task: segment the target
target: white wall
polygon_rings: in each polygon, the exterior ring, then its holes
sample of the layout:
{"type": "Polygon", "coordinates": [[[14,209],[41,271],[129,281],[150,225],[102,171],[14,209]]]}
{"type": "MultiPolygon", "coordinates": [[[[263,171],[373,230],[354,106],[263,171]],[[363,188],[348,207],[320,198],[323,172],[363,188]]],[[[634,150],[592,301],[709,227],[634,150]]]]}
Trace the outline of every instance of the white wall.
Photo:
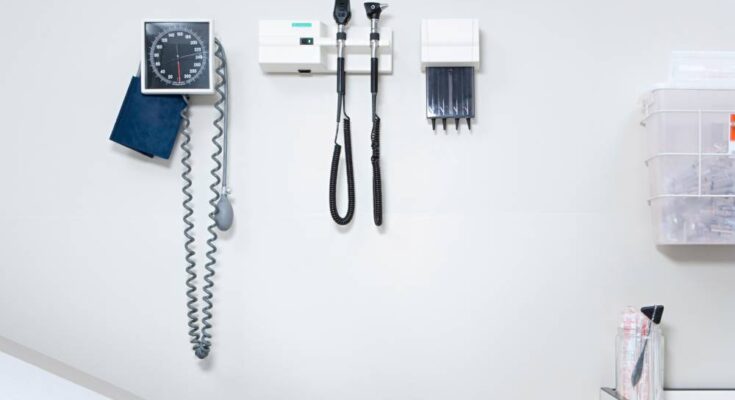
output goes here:
{"type": "MultiPolygon", "coordinates": [[[[256,62],[258,18],[331,19],[331,1],[219,2],[173,0],[112,2],[76,1],[14,1],[3,6],[0,114],[1,118],[0,188],[0,335],[148,399],[533,399],[552,392],[577,400],[596,398],[600,385],[613,383],[615,327],[619,311],[627,304],[664,303],[668,340],[668,386],[735,387],[733,330],[735,326],[735,248],[656,248],[652,243],[637,96],[666,77],[670,50],[735,50],[735,4],[725,0],[510,1],[432,0],[393,1],[382,22],[395,32],[395,74],[381,79],[386,216],[384,232],[372,227],[369,152],[369,78],[349,77],[348,107],[353,118],[358,198],[355,222],[345,232],[336,228],[328,215],[327,188],[335,106],[334,77],[263,76],[256,62]],[[113,144],[107,139],[139,54],[139,22],[145,17],[199,17],[212,17],[228,51],[232,88],[232,178],[237,226],[222,242],[217,278],[213,357],[200,364],[189,350],[186,322],[179,151],[171,162],[151,162],[113,144]],[[477,16],[483,31],[483,67],[477,78],[477,116],[472,133],[433,133],[424,118],[424,77],[418,66],[421,17],[477,16]]],[[[198,221],[204,223],[212,110],[200,99],[194,111],[198,221]]],[[[360,3],[355,3],[354,25],[367,25],[360,3]]]]}

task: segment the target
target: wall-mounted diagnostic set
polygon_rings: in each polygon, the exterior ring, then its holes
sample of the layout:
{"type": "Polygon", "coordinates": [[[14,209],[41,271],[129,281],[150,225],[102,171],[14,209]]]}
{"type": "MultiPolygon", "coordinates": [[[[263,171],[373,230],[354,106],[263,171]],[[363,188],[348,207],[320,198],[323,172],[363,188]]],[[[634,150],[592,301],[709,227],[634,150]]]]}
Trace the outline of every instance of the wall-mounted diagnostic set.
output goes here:
{"type": "Polygon", "coordinates": [[[370,24],[369,28],[349,28],[349,38],[347,26],[351,19],[352,14],[349,0],[336,0],[333,8],[334,29],[318,21],[261,21],[259,27],[259,61],[262,71],[272,73],[335,73],[337,82],[337,114],[329,186],[329,208],[333,221],[340,225],[348,225],[354,216],[355,204],[355,186],[352,153],[351,121],[346,111],[345,99],[346,89],[346,73],[370,73],[371,85],[371,117],[372,123],[371,136],[373,180],[373,218],[376,226],[383,225],[382,183],[380,165],[380,119],[377,114],[378,74],[392,72],[392,31],[379,28],[379,18],[387,5],[374,2],[363,3],[370,24]],[[348,201],[346,213],[341,216],[337,208],[337,181],[343,146],[344,145],[348,201]],[[339,140],[340,126],[342,127],[342,145],[339,140]]]}
{"type": "Polygon", "coordinates": [[[189,333],[195,354],[200,359],[207,357],[211,347],[212,292],[217,238],[217,231],[227,231],[233,223],[233,211],[229,199],[229,188],[227,184],[227,140],[228,98],[227,65],[225,51],[220,41],[214,37],[212,21],[206,20],[191,20],[179,21],[149,20],[143,22],[140,77],[133,77],[111,136],[112,140],[147,155],[168,158],[179,131],[183,137],[181,143],[183,172],[181,176],[183,180],[185,255],[186,261],[189,333]],[[210,206],[207,247],[202,301],[204,305],[199,311],[193,229],[194,231],[191,185],[191,138],[189,113],[189,95],[217,95],[217,100],[214,106],[219,115],[214,122],[214,134],[212,140],[215,149],[211,157],[214,165],[210,172],[212,176],[210,206]]]}
{"type": "Polygon", "coordinates": [[[471,129],[471,121],[475,116],[475,73],[480,67],[480,39],[479,22],[475,19],[428,19],[422,21],[421,32],[421,68],[426,74],[426,117],[432,122],[432,128],[436,130],[436,121],[440,120],[445,131],[447,126],[447,120],[454,120],[456,129],[459,129],[460,120],[466,120],[469,129],[471,129]]]}
{"type": "MultiPolygon", "coordinates": [[[[233,210],[229,200],[228,173],[228,88],[227,61],[222,43],[214,36],[213,23],[209,20],[147,20],[142,23],[141,63],[137,74],[131,80],[111,135],[111,140],[149,157],[169,158],[177,138],[181,134],[185,254],[189,336],[195,355],[201,359],[207,358],[211,348],[212,304],[218,231],[227,231],[233,224],[233,210]],[[216,101],[213,106],[219,114],[214,121],[210,207],[202,288],[197,288],[197,267],[194,239],[190,119],[188,115],[191,95],[215,95],[216,101]]],[[[380,158],[381,119],[378,115],[378,91],[379,75],[393,73],[392,30],[379,27],[381,15],[389,5],[375,2],[363,3],[369,27],[356,27],[348,29],[352,14],[349,0],[335,0],[332,14],[334,25],[312,20],[268,20],[259,22],[259,64],[266,73],[335,74],[337,98],[336,126],[329,181],[329,208],[332,219],[337,225],[347,225],[352,221],[355,211],[355,183],[352,152],[351,120],[346,111],[347,74],[369,74],[371,103],[370,162],[372,168],[373,220],[376,226],[383,225],[383,194],[380,158]],[[347,192],[347,210],[343,216],[338,209],[338,176],[343,150],[345,157],[347,192]]],[[[474,74],[480,65],[478,21],[473,19],[423,20],[422,25],[421,65],[426,74],[427,116],[435,127],[438,118],[446,128],[446,119],[453,119],[458,129],[462,118],[470,125],[475,113],[474,74]]]]}

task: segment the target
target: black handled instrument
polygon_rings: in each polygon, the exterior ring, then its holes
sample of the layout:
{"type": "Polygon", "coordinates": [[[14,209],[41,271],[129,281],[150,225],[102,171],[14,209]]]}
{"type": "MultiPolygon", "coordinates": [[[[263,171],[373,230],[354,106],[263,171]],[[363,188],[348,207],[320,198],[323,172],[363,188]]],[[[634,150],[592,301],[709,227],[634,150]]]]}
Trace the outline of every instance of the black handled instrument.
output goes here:
{"type": "Polygon", "coordinates": [[[380,118],[377,114],[378,77],[379,69],[378,51],[380,39],[380,34],[378,28],[378,24],[382,11],[389,5],[372,2],[366,2],[364,5],[367,15],[371,23],[370,39],[371,49],[371,84],[372,106],[372,119],[371,142],[372,151],[371,162],[373,170],[373,208],[374,222],[376,226],[381,226],[383,222],[382,183],[380,164],[380,118]]]}
{"type": "Polygon", "coordinates": [[[337,76],[337,92],[338,96],[337,121],[334,142],[334,148],[331,166],[329,192],[329,203],[331,216],[338,225],[346,225],[351,222],[354,214],[355,204],[354,173],[353,174],[350,119],[346,112],[345,99],[346,84],[345,69],[345,57],[344,52],[346,37],[345,28],[351,17],[350,0],[336,0],[333,15],[338,27],[336,37],[338,53],[337,76]],[[337,182],[341,152],[341,146],[338,142],[339,128],[343,122],[343,137],[345,149],[346,168],[348,191],[348,209],[344,217],[340,215],[337,206],[337,182]]]}

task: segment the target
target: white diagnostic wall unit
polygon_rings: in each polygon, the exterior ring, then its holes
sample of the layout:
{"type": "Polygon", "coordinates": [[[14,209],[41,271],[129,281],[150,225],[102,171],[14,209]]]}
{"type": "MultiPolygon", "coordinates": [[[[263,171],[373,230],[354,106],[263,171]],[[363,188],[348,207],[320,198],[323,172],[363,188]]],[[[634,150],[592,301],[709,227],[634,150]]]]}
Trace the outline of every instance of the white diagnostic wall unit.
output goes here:
{"type": "MultiPolygon", "coordinates": [[[[337,73],[336,27],[316,21],[272,20],[261,20],[259,24],[259,63],[263,72],[274,73],[337,73]]],[[[370,73],[371,62],[370,43],[370,27],[350,26],[347,30],[345,69],[347,73],[370,73]]],[[[392,51],[392,30],[381,27],[379,49],[379,73],[390,74],[393,68],[392,51]]]]}
{"type": "Polygon", "coordinates": [[[479,21],[475,19],[422,19],[421,68],[426,74],[426,118],[431,121],[432,127],[435,131],[437,120],[441,121],[443,128],[447,130],[447,120],[454,121],[456,129],[459,130],[461,120],[465,120],[469,130],[472,125],[471,121],[475,116],[475,73],[480,67],[480,40],[479,21]]]}

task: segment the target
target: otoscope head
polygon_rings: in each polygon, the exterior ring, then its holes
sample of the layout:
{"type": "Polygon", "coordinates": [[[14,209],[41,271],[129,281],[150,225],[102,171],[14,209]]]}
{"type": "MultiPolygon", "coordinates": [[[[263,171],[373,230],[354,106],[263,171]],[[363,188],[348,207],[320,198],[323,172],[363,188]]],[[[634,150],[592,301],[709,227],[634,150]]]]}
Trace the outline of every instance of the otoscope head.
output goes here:
{"type": "Polygon", "coordinates": [[[346,25],[349,21],[351,17],[350,0],[335,0],[335,5],[333,15],[335,22],[339,25],[346,25]]]}
{"type": "Polygon", "coordinates": [[[389,6],[385,3],[369,2],[365,2],[364,4],[368,19],[379,19],[382,11],[389,6]]]}

